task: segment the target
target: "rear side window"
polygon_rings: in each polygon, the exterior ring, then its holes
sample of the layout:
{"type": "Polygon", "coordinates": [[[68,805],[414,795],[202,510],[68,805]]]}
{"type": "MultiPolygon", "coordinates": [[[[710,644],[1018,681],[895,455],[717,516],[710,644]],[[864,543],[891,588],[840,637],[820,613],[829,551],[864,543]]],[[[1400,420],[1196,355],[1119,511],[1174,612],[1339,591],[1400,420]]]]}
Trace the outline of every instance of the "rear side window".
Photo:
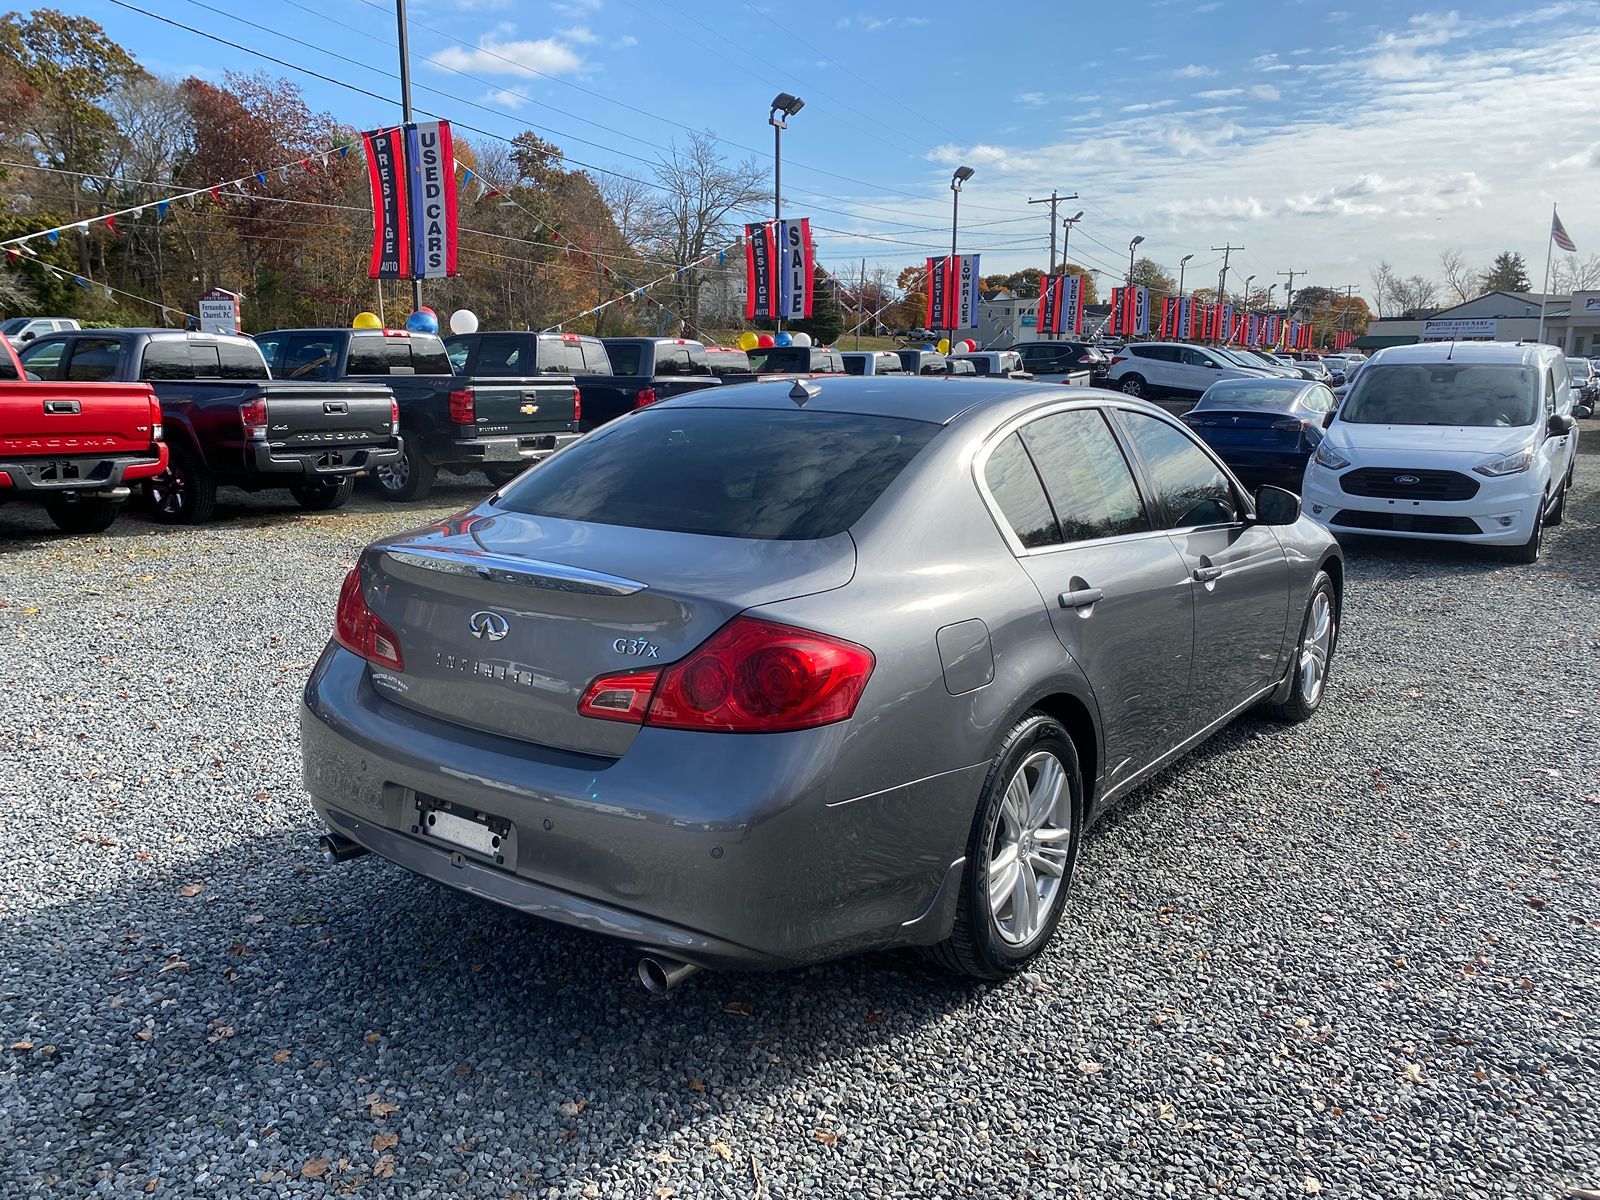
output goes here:
{"type": "Polygon", "coordinates": [[[634,376],[641,374],[640,364],[643,346],[637,343],[613,343],[606,346],[614,373],[619,375],[634,376]]]}
{"type": "Polygon", "coordinates": [[[189,344],[185,338],[154,338],[145,345],[140,375],[141,380],[150,381],[193,380],[194,368],[189,352],[189,344]]]}
{"type": "Polygon", "coordinates": [[[1130,469],[1101,413],[1089,410],[1072,410],[1043,417],[1027,425],[1020,433],[1042,477],[1061,528],[1063,540],[1073,542],[1147,531],[1150,527],[1130,469]]]}
{"type": "Polygon", "coordinates": [[[121,354],[121,344],[116,339],[82,338],[75,342],[65,378],[72,381],[97,382],[114,380],[121,354]]]}
{"type": "Polygon", "coordinates": [[[1023,547],[1031,549],[1061,543],[1060,530],[1037,472],[1018,435],[1012,434],[1005,438],[991,453],[985,467],[985,482],[1009,525],[1023,547]]]}
{"type": "Polygon", "coordinates": [[[409,344],[408,362],[413,372],[419,374],[449,375],[453,373],[449,358],[441,339],[435,336],[429,335],[407,339],[396,339],[396,341],[409,344]]]}
{"type": "Polygon", "coordinates": [[[64,339],[40,339],[24,347],[21,354],[26,372],[44,381],[57,381],[61,379],[61,368],[68,342],[64,339]]]}
{"type": "Polygon", "coordinates": [[[811,540],[833,536],[853,526],[941,427],[929,422],[854,414],[752,409],[645,409],[606,427],[522,477],[497,502],[506,509],[535,516],[686,533],[771,540],[811,540]]]}
{"type": "Polygon", "coordinates": [[[1146,465],[1154,487],[1166,511],[1168,527],[1182,528],[1230,522],[1237,519],[1238,513],[1232,485],[1215,464],[1186,434],[1156,418],[1134,412],[1122,412],[1120,416],[1140,457],[1146,465]]]}

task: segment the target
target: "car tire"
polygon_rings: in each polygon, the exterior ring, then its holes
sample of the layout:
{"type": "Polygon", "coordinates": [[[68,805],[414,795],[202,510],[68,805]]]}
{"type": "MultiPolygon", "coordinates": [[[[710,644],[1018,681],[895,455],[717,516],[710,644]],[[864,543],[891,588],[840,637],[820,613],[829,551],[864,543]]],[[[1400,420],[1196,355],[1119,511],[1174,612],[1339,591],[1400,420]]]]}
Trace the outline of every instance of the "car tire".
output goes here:
{"type": "Polygon", "coordinates": [[[150,503],[153,517],[159,524],[199,524],[210,520],[214,513],[216,500],[216,482],[197,455],[183,443],[170,444],[167,470],[146,482],[145,493],[150,503]]]}
{"type": "Polygon", "coordinates": [[[322,479],[291,485],[290,493],[299,505],[307,511],[327,511],[341,507],[350,499],[354,489],[354,475],[347,474],[333,479],[322,479]]]}
{"type": "Polygon", "coordinates": [[[76,535],[96,534],[105,531],[115,520],[122,506],[119,501],[95,500],[81,500],[73,503],[51,503],[46,505],[46,513],[57,529],[64,533],[76,535]]]}
{"type": "Polygon", "coordinates": [[[1118,380],[1116,385],[1118,390],[1128,395],[1141,398],[1145,397],[1147,393],[1147,384],[1141,375],[1131,373],[1125,375],[1118,380]]]}
{"type": "Polygon", "coordinates": [[[494,466],[484,467],[484,473],[494,487],[498,489],[507,485],[519,476],[526,467],[518,465],[513,467],[494,466]]]}
{"type": "Polygon", "coordinates": [[[1542,551],[1543,533],[1547,520],[1547,504],[1541,503],[1534,520],[1532,533],[1526,543],[1506,548],[1506,558],[1513,562],[1525,564],[1532,564],[1537,562],[1542,551]]]}
{"type": "Polygon", "coordinates": [[[1065,729],[1049,715],[1032,710],[1004,735],[982,785],[967,848],[967,858],[952,931],[945,940],[924,950],[929,959],[951,972],[977,979],[1000,980],[1015,974],[1040,954],[1051,941],[1064,908],[1082,830],[1083,787],[1076,749],[1065,729]]]}
{"type": "Polygon", "coordinates": [[[404,443],[400,460],[376,468],[373,473],[381,493],[385,499],[399,502],[425,499],[434,485],[437,470],[436,465],[424,457],[415,440],[407,438],[404,443]]]}
{"type": "Polygon", "coordinates": [[[1291,693],[1285,702],[1266,704],[1266,712],[1275,720],[1286,723],[1301,723],[1317,713],[1325,694],[1327,677],[1337,644],[1338,628],[1338,609],[1330,576],[1319,570],[1308,601],[1291,669],[1291,693]]]}
{"type": "Polygon", "coordinates": [[[1544,522],[1546,527],[1559,526],[1563,522],[1566,501],[1570,485],[1563,481],[1545,515],[1544,522]]]}

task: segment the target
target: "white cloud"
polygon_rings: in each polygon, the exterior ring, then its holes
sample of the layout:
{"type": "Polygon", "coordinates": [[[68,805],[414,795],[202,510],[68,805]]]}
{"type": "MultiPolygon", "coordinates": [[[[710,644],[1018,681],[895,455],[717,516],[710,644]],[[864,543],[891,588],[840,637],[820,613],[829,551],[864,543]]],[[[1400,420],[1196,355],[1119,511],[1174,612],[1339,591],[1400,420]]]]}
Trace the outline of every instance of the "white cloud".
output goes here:
{"type": "Polygon", "coordinates": [[[843,30],[854,28],[864,32],[875,32],[895,26],[919,27],[928,24],[928,18],[864,13],[855,13],[840,17],[835,21],[836,28],[843,30]]]}
{"type": "Polygon", "coordinates": [[[1044,92],[1033,91],[1018,94],[1015,98],[1016,102],[1027,107],[1044,107],[1048,102],[1048,96],[1044,92]]]}
{"type": "Polygon", "coordinates": [[[559,0],[551,4],[551,10],[559,16],[568,19],[584,19],[602,7],[602,0],[559,0]]]}
{"type": "Polygon", "coordinates": [[[1278,88],[1270,85],[1254,85],[1249,90],[1252,97],[1259,100],[1274,101],[1279,100],[1281,96],[1278,88]]]}
{"type": "Polygon", "coordinates": [[[1158,101],[1148,102],[1143,102],[1122,106],[1118,111],[1132,114],[1156,111],[1170,107],[1178,102],[1174,99],[1163,99],[1158,101]]]}
{"type": "Polygon", "coordinates": [[[1197,79],[1214,77],[1218,74],[1217,70],[1208,66],[1197,64],[1189,64],[1173,71],[1172,75],[1177,78],[1197,79]]]}
{"type": "Polygon", "coordinates": [[[1595,142],[1585,149],[1549,164],[1552,170],[1567,171],[1600,168],[1600,142],[1595,142]]]}
{"type": "Polygon", "coordinates": [[[493,89],[483,95],[483,101],[487,104],[513,110],[519,110],[527,101],[529,97],[510,89],[493,89]]]}
{"type": "Polygon", "coordinates": [[[581,24],[556,31],[556,36],[565,41],[585,45],[597,44],[600,38],[587,26],[581,24]]]}
{"type": "Polygon", "coordinates": [[[1223,99],[1243,95],[1244,89],[1237,87],[1207,90],[1195,93],[1197,98],[1206,99],[1223,99]]]}
{"type": "Polygon", "coordinates": [[[583,66],[583,59],[569,46],[553,38],[501,40],[496,34],[489,34],[473,48],[448,46],[429,57],[428,62],[436,67],[457,71],[530,77],[539,74],[559,74],[575,72],[583,66]]]}

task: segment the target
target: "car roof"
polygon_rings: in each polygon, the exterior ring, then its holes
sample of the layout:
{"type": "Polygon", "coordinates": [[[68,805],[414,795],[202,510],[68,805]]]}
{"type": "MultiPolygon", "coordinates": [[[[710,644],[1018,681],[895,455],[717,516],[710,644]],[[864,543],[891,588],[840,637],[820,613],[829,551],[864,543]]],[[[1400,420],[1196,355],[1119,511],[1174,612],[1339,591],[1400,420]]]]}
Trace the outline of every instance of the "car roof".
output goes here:
{"type": "MultiPolygon", "coordinates": [[[[1031,384],[983,376],[944,377],[940,378],[842,375],[803,380],[812,394],[800,407],[807,411],[900,417],[945,425],[973,408],[1015,401],[1033,391],[1041,399],[1063,397],[1060,384],[1031,384]]],[[[766,380],[732,387],[712,388],[683,394],[651,406],[649,412],[678,408],[737,408],[789,410],[798,406],[791,394],[799,380],[766,380]]],[[[1096,399],[1106,399],[1105,393],[1097,393],[1096,399]]]]}
{"type": "Polygon", "coordinates": [[[1461,362],[1493,363],[1532,366],[1552,354],[1561,355],[1559,347],[1538,343],[1461,342],[1438,341],[1384,348],[1376,357],[1385,365],[1412,363],[1461,362]]]}
{"type": "MultiPolygon", "coordinates": [[[[1197,403],[1197,407],[1205,405],[1208,397],[1222,389],[1231,397],[1241,392],[1257,392],[1282,395],[1291,398],[1287,403],[1292,404],[1310,389],[1328,386],[1320,382],[1298,378],[1273,377],[1269,378],[1258,378],[1220,380],[1208,388],[1197,403]]],[[[1214,398],[1210,401],[1214,404],[1227,404],[1226,398],[1214,398]]]]}
{"type": "Polygon", "coordinates": [[[250,334],[178,329],[167,327],[110,327],[90,329],[70,329],[53,331],[58,335],[158,335],[212,338],[217,337],[253,340],[250,334]]]}

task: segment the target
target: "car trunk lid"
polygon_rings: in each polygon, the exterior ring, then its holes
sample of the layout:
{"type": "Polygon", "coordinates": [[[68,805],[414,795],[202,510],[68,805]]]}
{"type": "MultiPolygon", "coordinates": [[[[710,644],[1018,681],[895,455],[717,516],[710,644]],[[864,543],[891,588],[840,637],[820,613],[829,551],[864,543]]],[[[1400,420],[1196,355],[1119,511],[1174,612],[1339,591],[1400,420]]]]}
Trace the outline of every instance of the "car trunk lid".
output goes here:
{"type": "MultiPolygon", "coordinates": [[[[471,433],[481,436],[533,434],[576,430],[576,388],[571,376],[549,379],[527,378],[462,379],[455,382],[452,391],[470,391],[472,406],[471,433]]],[[[451,410],[458,411],[459,399],[451,410]]]]}
{"type": "Polygon", "coordinates": [[[855,546],[847,533],[808,542],[707,536],[500,513],[430,530],[376,547],[368,559],[369,605],[400,635],[404,671],[373,670],[373,684],[395,703],[468,727],[544,745],[609,757],[621,756],[638,732],[635,726],[579,716],[578,703],[591,681],[602,675],[656,668],[686,655],[740,611],[753,606],[844,586],[855,573],[855,546]]]}
{"type": "Polygon", "coordinates": [[[151,391],[146,384],[51,382],[0,382],[0,402],[5,409],[0,425],[0,455],[35,456],[65,455],[71,456],[148,453],[154,439],[151,391]]]}
{"type": "Polygon", "coordinates": [[[1300,445],[1307,424],[1303,419],[1279,413],[1239,410],[1207,410],[1186,414],[1183,419],[1190,427],[1202,432],[1201,436],[1211,445],[1221,447],[1234,445],[1257,447],[1280,445],[1285,448],[1293,448],[1300,445]]]}
{"type": "Polygon", "coordinates": [[[267,438],[274,448],[289,451],[334,450],[343,445],[371,445],[391,437],[392,393],[385,386],[323,383],[305,384],[288,381],[265,381],[257,385],[267,405],[267,438]]]}

